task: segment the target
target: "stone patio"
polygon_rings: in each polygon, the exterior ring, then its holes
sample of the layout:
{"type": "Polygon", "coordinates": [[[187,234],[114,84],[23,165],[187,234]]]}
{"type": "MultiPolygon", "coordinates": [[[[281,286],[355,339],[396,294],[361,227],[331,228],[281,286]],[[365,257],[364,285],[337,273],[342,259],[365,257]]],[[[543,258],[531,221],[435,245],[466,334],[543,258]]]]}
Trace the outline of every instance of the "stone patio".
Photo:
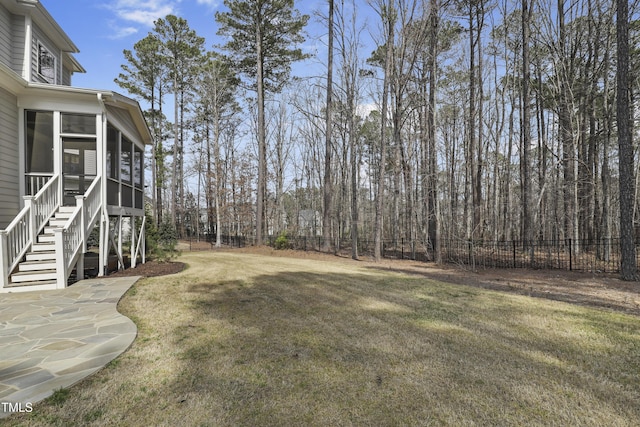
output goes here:
{"type": "Polygon", "coordinates": [[[81,281],[63,290],[6,294],[0,295],[0,418],[6,417],[12,411],[28,410],[33,404],[53,394],[55,390],[68,387],[100,369],[127,349],[136,337],[137,328],[131,320],[117,312],[116,304],[124,294],[140,277],[121,277],[117,278],[100,278],[81,281]]]}

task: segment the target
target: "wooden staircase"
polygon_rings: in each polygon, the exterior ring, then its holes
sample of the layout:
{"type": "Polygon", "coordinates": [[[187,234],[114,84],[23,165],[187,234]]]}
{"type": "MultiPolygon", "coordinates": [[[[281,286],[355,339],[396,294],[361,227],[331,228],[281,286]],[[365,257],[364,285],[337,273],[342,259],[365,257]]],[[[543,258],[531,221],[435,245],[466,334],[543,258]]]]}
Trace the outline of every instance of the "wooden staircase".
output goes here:
{"type": "Polygon", "coordinates": [[[19,263],[16,271],[11,274],[11,283],[6,288],[29,287],[29,290],[37,290],[56,289],[57,285],[57,266],[54,237],[54,229],[61,228],[66,224],[75,208],[74,206],[62,206],[56,211],[42,231],[37,237],[36,241],[32,246],[31,251],[26,254],[23,261],[19,263]]]}

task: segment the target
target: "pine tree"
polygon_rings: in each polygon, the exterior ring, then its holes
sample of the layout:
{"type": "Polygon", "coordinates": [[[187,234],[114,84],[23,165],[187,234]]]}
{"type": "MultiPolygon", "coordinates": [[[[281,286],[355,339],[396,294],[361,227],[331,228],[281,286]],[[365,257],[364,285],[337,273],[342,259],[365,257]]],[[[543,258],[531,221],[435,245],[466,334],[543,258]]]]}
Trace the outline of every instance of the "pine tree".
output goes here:
{"type": "Polygon", "coordinates": [[[113,81],[125,90],[150,104],[150,110],[145,113],[150,125],[153,137],[152,158],[152,196],[154,200],[154,220],[156,224],[162,224],[162,193],[165,183],[165,153],[163,147],[162,117],[163,94],[168,82],[166,63],[160,52],[160,42],[155,36],[151,34],[134,44],[134,50],[124,50],[123,54],[127,62],[121,66],[123,72],[113,81]]]}
{"type": "Polygon", "coordinates": [[[183,156],[184,142],[184,115],[186,108],[187,95],[193,88],[196,73],[204,56],[204,45],[205,39],[197,35],[195,31],[191,29],[185,19],[168,14],[164,19],[158,19],[155,23],[154,31],[160,41],[161,54],[165,57],[171,82],[171,87],[174,99],[174,117],[173,130],[174,136],[173,159],[172,209],[171,213],[173,223],[179,227],[177,232],[180,236],[184,235],[183,213],[184,191],[184,160],[183,156]]]}
{"type": "Polygon", "coordinates": [[[230,11],[216,13],[216,20],[220,25],[218,35],[225,36],[230,39],[223,47],[228,53],[238,73],[251,81],[251,88],[257,92],[258,134],[258,181],[256,203],[256,244],[262,244],[265,213],[264,200],[266,189],[266,151],[265,92],[275,93],[280,91],[288,80],[290,75],[291,64],[306,57],[298,45],[304,41],[302,31],[309,18],[295,10],[293,0],[225,0],[224,4],[230,11]]]}

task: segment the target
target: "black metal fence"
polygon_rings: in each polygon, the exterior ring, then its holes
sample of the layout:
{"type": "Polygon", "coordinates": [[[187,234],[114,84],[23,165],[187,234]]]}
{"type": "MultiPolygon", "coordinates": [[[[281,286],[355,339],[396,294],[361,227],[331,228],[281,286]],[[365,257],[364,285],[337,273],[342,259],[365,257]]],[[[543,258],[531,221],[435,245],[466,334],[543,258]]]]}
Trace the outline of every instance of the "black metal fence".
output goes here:
{"type": "MultiPolygon", "coordinates": [[[[461,239],[442,240],[440,244],[440,260],[445,263],[458,264],[473,268],[514,268],[557,269],[573,271],[612,273],[618,272],[620,265],[620,240],[616,239],[580,240],[566,239],[562,240],[526,241],[513,240],[509,241],[473,241],[461,239]]],[[[392,259],[407,259],[426,262],[436,261],[436,253],[430,246],[414,241],[401,239],[397,241],[387,240],[382,241],[382,257],[392,259]]],[[[307,251],[319,251],[324,247],[322,237],[303,237],[288,237],[283,243],[286,248],[307,251]]],[[[330,246],[332,252],[348,256],[351,252],[351,240],[332,240],[330,246]]],[[[242,247],[253,242],[245,237],[224,235],[221,240],[224,245],[229,247],[242,247]]],[[[215,236],[203,236],[198,245],[194,244],[194,238],[191,239],[190,250],[213,249],[215,242],[215,236]]],[[[363,239],[358,241],[358,256],[374,256],[374,241],[363,239]]],[[[275,247],[278,236],[268,236],[266,243],[270,246],[275,247]]]]}
{"type": "MultiPolygon", "coordinates": [[[[205,235],[197,236],[193,235],[180,241],[184,244],[185,249],[187,245],[190,251],[195,251],[210,250],[215,248],[216,240],[216,235],[205,235]]],[[[227,247],[233,247],[238,248],[247,246],[247,238],[243,236],[221,235],[221,244],[227,247]]]]}

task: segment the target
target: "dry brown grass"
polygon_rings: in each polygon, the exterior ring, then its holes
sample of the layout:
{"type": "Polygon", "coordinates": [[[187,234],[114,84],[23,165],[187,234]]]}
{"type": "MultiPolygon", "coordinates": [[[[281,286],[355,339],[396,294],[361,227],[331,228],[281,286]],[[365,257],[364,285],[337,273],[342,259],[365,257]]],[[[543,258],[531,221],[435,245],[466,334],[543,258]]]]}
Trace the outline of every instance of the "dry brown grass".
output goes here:
{"type": "Polygon", "coordinates": [[[636,425],[640,419],[640,318],[626,314],[435,281],[419,276],[377,269],[347,260],[298,259],[233,252],[189,253],[179,258],[190,266],[178,275],[144,279],[125,296],[118,308],[137,323],[140,334],[130,349],[107,368],[70,389],[68,395],[36,405],[33,413],[7,419],[7,425],[274,425],[283,426],[306,425],[636,425]]]}

